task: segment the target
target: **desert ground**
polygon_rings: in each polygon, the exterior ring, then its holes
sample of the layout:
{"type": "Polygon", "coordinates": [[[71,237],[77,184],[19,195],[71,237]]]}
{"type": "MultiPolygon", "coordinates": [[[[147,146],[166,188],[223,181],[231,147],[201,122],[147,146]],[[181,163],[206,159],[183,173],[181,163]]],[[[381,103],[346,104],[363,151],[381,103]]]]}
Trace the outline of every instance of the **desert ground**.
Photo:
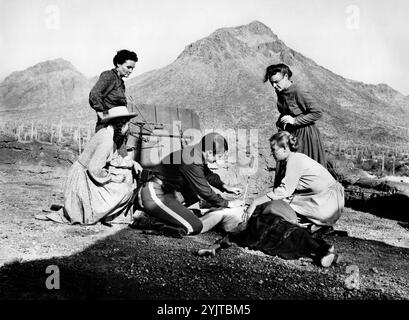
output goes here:
{"type": "MultiPolygon", "coordinates": [[[[307,259],[289,261],[233,245],[221,251],[214,257],[200,257],[193,254],[195,250],[212,244],[222,236],[216,231],[180,239],[151,234],[131,228],[129,216],[120,220],[111,227],[99,224],[91,226],[69,226],[34,219],[36,214],[49,210],[51,204],[61,204],[64,179],[70,164],[69,157],[74,156],[52,145],[30,144],[15,144],[1,150],[0,169],[0,299],[183,299],[229,299],[248,300],[307,299],[332,299],[396,300],[409,299],[409,234],[408,219],[398,218],[406,215],[376,214],[347,207],[335,230],[348,231],[348,236],[330,236],[326,239],[333,244],[342,258],[330,268],[320,268],[307,259]],[[45,271],[49,265],[58,266],[60,273],[60,288],[56,290],[47,290],[46,281],[49,274],[45,271]],[[355,288],[349,287],[351,270],[355,270],[359,280],[355,288]]],[[[252,187],[254,191],[260,181],[253,180],[252,187]]],[[[250,198],[255,193],[249,192],[250,198]]]]}

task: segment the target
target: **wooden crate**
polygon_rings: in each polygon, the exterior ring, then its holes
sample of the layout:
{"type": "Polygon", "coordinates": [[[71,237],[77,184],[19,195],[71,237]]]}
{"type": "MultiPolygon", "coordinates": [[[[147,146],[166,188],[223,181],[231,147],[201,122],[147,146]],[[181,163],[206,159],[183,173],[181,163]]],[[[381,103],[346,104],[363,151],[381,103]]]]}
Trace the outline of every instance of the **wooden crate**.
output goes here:
{"type": "Polygon", "coordinates": [[[186,145],[191,145],[200,141],[200,125],[199,118],[194,110],[183,108],[146,105],[130,106],[130,112],[137,112],[139,115],[132,119],[130,125],[130,136],[128,140],[127,146],[136,148],[135,159],[145,168],[154,166],[159,164],[164,157],[173,152],[181,149],[186,145]]]}

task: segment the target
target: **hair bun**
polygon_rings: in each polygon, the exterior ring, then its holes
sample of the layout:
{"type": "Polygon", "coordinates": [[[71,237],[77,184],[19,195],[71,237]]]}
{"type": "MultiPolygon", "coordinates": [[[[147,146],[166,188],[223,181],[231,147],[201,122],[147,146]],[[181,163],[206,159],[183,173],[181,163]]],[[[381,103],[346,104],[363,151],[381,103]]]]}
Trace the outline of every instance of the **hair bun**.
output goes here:
{"type": "Polygon", "coordinates": [[[290,134],[288,138],[289,147],[291,151],[297,151],[298,147],[298,141],[297,137],[291,134],[290,134]]]}
{"type": "Polygon", "coordinates": [[[287,131],[279,131],[271,136],[269,140],[271,142],[275,141],[280,147],[289,146],[287,147],[291,150],[290,151],[296,152],[298,148],[298,141],[297,137],[291,134],[287,131]]]}

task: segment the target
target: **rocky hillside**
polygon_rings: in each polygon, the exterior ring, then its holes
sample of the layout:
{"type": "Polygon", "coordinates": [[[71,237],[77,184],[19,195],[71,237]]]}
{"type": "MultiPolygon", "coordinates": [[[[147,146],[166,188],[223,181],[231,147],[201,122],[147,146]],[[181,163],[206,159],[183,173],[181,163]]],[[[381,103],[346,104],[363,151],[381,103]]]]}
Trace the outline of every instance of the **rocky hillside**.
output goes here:
{"type": "Polygon", "coordinates": [[[283,62],[290,65],[294,73],[294,80],[300,82],[311,92],[324,111],[324,119],[318,123],[326,139],[345,139],[364,142],[371,138],[377,142],[386,143],[391,139],[398,142],[407,141],[409,137],[395,126],[409,127],[409,99],[386,85],[373,86],[346,79],[320,66],[310,59],[286,46],[267,26],[257,21],[244,26],[233,28],[225,28],[217,30],[209,36],[187,46],[175,61],[166,67],[135,78],[128,86],[128,92],[141,102],[155,104],[185,105],[198,111],[206,126],[227,127],[249,127],[258,128],[267,134],[273,130],[276,117],[275,103],[276,97],[269,83],[262,83],[265,67],[273,63],[283,62]]]}
{"type": "Polygon", "coordinates": [[[367,84],[360,82],[355,82],[350,80],[351,85],[352,84],[361,90],[365,91],[369,94],[382,101],[386,103],[395,105],[397,107],[401,107],[403,112],[409,108],[409,96],[406,96],[386,84],[381,84],[375,85],[367,84]]]}
{"type": "Polygon", "coordinates": [[[23,116],[25,120],[42,120],[47,121],[51,119],[64,118],[62,119],[82,118],[83,114],[79,117],[79,112],[85,104],[87,108],[87,98],[92,83],[69,62],[63,59],[56,59],[39,63],[25,70],[11,73],[0,85],[0,110],[2,118],[19,120],[23,116]]]}
{"type": "MultiPolygon", "coordinates": [[[[298,82],[311,92],[324,112],[324,117],[318,124],[326,141],[339,140],[367,143],[370,141],[386,145],[408,142],[409,112],[409,98],[386,85],[370,85],[346,79],[317,64],[312,60],[286,46],[269,28],[260,22],[256,21],[247,25],[231,28],[218,29],[214,33],[187,46],[174,62],[163,68],[151,71],[129,80],[126,84],[128,93],[136,103],[169,106],[178,106],[195,109],[201,118],[202,127],[225,128],[257,128],[261,130],[261,140],[274,131],[277,114],[275,104],[276,96],[270,84],[263,82],[265,67],[273,63],[284,62],[292,68],[294,75],[294,81],[298,82]]],[[[39,64],[24,71],[13,73],[0,85],[0,109],[2,117],[19,116],[23,111],[26,117],[36,117],[40,119],[52,115],[68,118],[75,114],[75,119],[83,121],[93,119],[94,115],[87,102],[88,92],[95,78],[88,80],[68,62],[59,59],[39,64]]]]}

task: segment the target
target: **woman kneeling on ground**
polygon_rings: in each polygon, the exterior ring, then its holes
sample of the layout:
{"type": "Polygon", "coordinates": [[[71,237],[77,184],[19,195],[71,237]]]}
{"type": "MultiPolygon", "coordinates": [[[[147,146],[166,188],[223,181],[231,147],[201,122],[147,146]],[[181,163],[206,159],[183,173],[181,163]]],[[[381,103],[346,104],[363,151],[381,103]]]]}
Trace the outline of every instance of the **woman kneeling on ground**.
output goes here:
{"type": "Polygon", "coordinates": [[[96,133],[85,147],[78,159],[70,168],[64,189],[64,204],[63,211],[55,212],[46,215],[43,219],[51,220],[62,223],[91,225],[100,222],[105,223],[111,221],[129,208],[131,198],[136,187],[133,171],[137,173],[143,170],[138,163],[127,157],[123,158],[118,154],[118,150],[126,138],[130,118],[134,117],[137,113],[129,113],[125,106],[110,108],[102,120],[104,127],[96,133]]]}
{"type": "Polygon", "coordinates": [[[285,172],[278,186],[264,196],[255,199],[246,212],[247,217],[251,217],[257,208],[257,213],[248,221],[246,230],[232,236],[233,241],[245,246],[264,251],[269,254],[276,255],[289,259],[299,258],[305,256],[317,259],[321,265],[326,267],[332,264],[335,258],[334,247],[319,239],[315,239],[312,234],[321,228],[331,228],[340,217],[344,206],[344,195],[343,188],[322,165],[304,154],[296,152],[297,148],[297,139],[285,130],[273,135],[270,139],[272,153],[276,161],[280,162],[280,166],[285,172]]]}
{"type": "Polygon", "coordinates": [[[325,227],[332,227],[340,217],[344,206],[344,190],[341,184],[334,179],[327,169],[317,162],[304,154],[297,152],[297,138],[286,131],[282,131],[273,135],[270,139],[271,150],[276,162],[280,162],[280,166],[284,171],[283,178],[274,184],[278,186],[264,196],[255,199],[246,212],[249,218],[257,206],[266,204],[265,211],[282,217],[289,222],[302,226],[306,226],[313,233],[325,227]]]}

